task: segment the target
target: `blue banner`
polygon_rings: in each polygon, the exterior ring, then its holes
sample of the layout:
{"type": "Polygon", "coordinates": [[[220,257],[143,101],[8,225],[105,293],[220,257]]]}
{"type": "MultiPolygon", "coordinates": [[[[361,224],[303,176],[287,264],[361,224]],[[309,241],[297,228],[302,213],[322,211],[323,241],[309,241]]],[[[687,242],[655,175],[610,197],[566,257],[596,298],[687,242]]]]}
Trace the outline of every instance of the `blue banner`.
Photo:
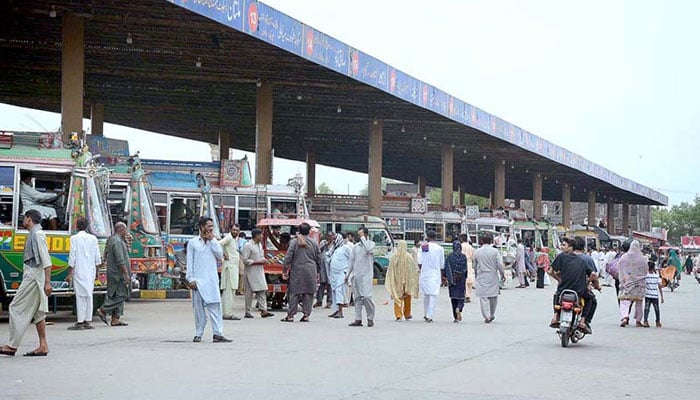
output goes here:
{"type": "Polygon", "coordinates": [[[235,29],[241,31],[243,30],[243,10],[244,0],[168,0],[169,2],[188,9],[196,13],[235,29]]]}
{"type": "Polygon", "coordinates": [[[248,6],[246,32],[267,42],[296,55],[302,55],[303,36],[304,28],[302,23],[274,9],[263,3],[257,2],[250,2],[248,6]]]}
{"type": "Polygon", "coordinates": [[[379,60],[355,49],[351,49],[350,52],[350,73],[352,77],[370,85],[386,91],[388,91],[389,84],[388,73],[388,66],[379,60]]]}
{"type": "Polygon", "coordinates": [[[391,93],[399,98],[414,104],[418,105],[420,100],[421,87],[422,83],[420,81],[401,71],[396,69],[391,69],[389,79],[389,91],[391,93]]]}
{"type": "Polygon", "coordinates": [[[349,67],[349,46],[338,40],[304,25],[303,27],[304,47],[303,56],[308,59],[337,72],[347,75],[349,67]]]}

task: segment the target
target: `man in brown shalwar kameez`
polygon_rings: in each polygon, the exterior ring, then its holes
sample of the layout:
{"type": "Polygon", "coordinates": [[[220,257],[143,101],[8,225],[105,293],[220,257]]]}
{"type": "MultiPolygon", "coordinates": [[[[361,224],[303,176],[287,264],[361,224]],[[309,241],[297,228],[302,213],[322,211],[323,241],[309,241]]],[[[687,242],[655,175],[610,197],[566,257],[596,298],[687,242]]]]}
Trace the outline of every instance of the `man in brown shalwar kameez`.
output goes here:
{"type": "Polygon", "coordinates": [[[308,322],[312,309],[313,298],[318,280],[318,268],[323,266],[321,259],[318,245],[308,237],[311,228],[308,223],[302,223],[299,227],[299,231],[297,237],[290,242],[288,250],[284,260],[283,278],[289,278],[288,293],[290,299],[288,307],[288,315],[280,321],[287,322],[293,322],[293,318],[297,311],[300,300],[302,304],[303,317],[299,320],[302,322],[308,322]]]}
{"type": "Polygon", "coordinates": [[[107,266],[107,294],[103,305],[97,310],[97,314],[104,323],[113,326],[125,326],[129,325],[119,320],[124,311],[124,304],[130,293],[130,263],[126,241],[127,229],[125,223],[119,222],[115,224],[115,234],[110,237],[107,242],[105,248],[105,255],[104,259],[107,266]],[[106,315],[111,315],[111,323],[107,322],[106,315]]]}

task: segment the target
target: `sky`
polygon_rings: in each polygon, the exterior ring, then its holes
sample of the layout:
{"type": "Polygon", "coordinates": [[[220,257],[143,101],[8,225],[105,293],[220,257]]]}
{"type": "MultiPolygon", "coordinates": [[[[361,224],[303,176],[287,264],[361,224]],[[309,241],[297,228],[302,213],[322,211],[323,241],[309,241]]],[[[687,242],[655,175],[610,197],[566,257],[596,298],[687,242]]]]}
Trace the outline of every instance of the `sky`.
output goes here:
{"type": "MultiPolygon", "coordinates": [[[[395,0],[265,0],[267,4],[445,91],[628,178],[666,194],[671,205],[693,200],[700,189],[700,159],[697,155],[697,142],[700,138],[700,108],[697,103],[700,86],[700,52],[696,51],[700,38],[700,2],[680,0],[670,1],[605,1],[569,2],[542,0],[435,0],[431,1],[395,0]]],[[[141,151],[143,157],[190,160],[209,160],[209,145],[170,138],[170,146],[163,146],[159,136],[108,124],[105,128],[105,136],[129,140],[131,149],[141,151]]],[[[54,130],[61,124],[59,115],[0,105],[0,129],[54,130]]],[[[318,166],[316,182],[327,182],[336,193],[356,193],[366,186],[367,175],[318,166]]],[[[297,172],[306,173],[303,163],[275,159],[273,183],[284,183],[297,172]]],[[[233,157],[243,156],[243,151],[235,151],[233,157]]]]}

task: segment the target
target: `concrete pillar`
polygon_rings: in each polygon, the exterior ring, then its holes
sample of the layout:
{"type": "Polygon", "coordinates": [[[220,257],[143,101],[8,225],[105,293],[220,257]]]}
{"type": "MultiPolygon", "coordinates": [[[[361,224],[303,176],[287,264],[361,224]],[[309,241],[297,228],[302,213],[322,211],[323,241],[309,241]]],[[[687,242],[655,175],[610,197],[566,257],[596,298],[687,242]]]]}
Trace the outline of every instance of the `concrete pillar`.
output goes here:
{"type": "Polygon", "coordinates": [[[441,203],[443,210],[451,210],[453,207],[453,177],[454,155],[454,149],[449,145],[443,143],[441,147],[442,163],[442,180],[441,203]]]}
{"type": "Polygon", "coordinates": [[[230,158],[231,138],[231,134],[228,132],[219,131],[218,134],[219,158],[220,161],[227,160],[230,158]]]}
{"type": "Polygon", "coordinates": [[[607,208],[607,232],[611,235],[615,235],[615,224],[614,220],[615,214],[615,203],[613,199],[609,199],[608,201],[607,208]]]}
{"type": "Polygon", "coordinates": [[[593,189],[588,192],[588,226],[596,226],[596,193],[593,189]]]}
{"type": "Polygon", "coordinates": [[[91,134],[101,136],[103,135],[104,117],[104,105],[100,103],[95,103],[91,105],[91,134]]]}
{"type": "Polygon", "coordinates": [[[570,185],[565,183],[562,187],[562,225],[568,229],[570,228],[571,214],[571,189],[570,185]]]}
{"type": "Polygon", "coordinates": [[[458,185],[458,206],[462,207],[465,206],[465,200],[464,185],[458,185]]]}
{"type": "Polygon", "coordinates": [[[417,184],[418,188],[418,195],[421,197],[425,197],[426,193],[426,187],[425,178],[422,176],[420,176],[419,175],[417,184]]]}
{"type": "Polygon", "coordinates": [[[61,94],[61,126],[64,142],[67,143],[72,132],[82,133],[84,74],[84,18],[68,13],[63,17],[62,26],[62,49],[61,94]]]}
{"type": "Polygon", "coordinates": [[[370,121],[369,130],[369,154],[368,177],[368,214],[379,217],[381,216],[381,205],[383,196],[381,189],[382,166],[383,126],[383,121],[370,121]]]}
{"type": "Polygon", "coordinates": [[[307,151],[306,156],[306,169],[307,191],[307,196],[314,196],[316,192],[315,183],[316,161],[316,155],[314,151],[307,151]]]}
{"type": "Polygon", "coordinates": [[[543,181],[541,173],[536,173],[533,177],[533,219],[538,220],[538,221],[542,219],[542,199],[543,181]]]}
{"type": "Polygon", "coordinates": [[[495,170],[494,189],[492,199],[492,206],[495,208],[501,207],[505,208],[505,179],[506,167],[504,161],[497,161],[495,164],[495,170]]]}
{"type": "Polygon", "coordinates": [[[272,184],[272,133],[273,111],[273,88],[271,84],[267,83],[262,83],[257,89],[256,116],[256,174],[255,184],[272,184]]]}
{"type": "Polygon", "coordinates": [[[631,233],[629,229],[629,204],[625,202],[622,205],[622,231],[624,236],[630,237],[631,233]]]}
{"type": "Polygon", "coordinates": [[[518,210],[522,208],[521,200],[520,198],[516,198],[515,200],[514,198],[514,209],[518,210]]]}

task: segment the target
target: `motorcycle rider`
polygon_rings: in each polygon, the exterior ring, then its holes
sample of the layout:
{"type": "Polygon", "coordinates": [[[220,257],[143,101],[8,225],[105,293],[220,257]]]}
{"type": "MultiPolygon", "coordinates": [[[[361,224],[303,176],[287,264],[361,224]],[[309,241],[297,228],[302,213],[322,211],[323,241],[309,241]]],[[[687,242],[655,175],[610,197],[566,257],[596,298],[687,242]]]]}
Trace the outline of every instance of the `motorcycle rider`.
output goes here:
{"type": "MultiPolygon", "coordinates": [[[[588,321],[592,319],[597,303],[594,295],[587,289],[590,281],[596,289],[600,290],[600,285],[598,281],[595,265],[580,255],[573,252],[575,251],[582,252],[585,247],[585,240],[581,237],[577,237],[573,239],[569,238],[562,238],[561,248],[562,252],[555,259],[552,264],[551,276],[559,282],[556,292],[553,297],[553,304],[557,305],[559,301],[559,295],[563,290],[568,289],[575,291],[579,297],[584,299],[585,301],[578,327],[586,333],[591,334],[592,332],[588,321]]],[[[555,328],[559,328],[559,312],[555,309],[553,318],[549,327],[555,328]]]]}

